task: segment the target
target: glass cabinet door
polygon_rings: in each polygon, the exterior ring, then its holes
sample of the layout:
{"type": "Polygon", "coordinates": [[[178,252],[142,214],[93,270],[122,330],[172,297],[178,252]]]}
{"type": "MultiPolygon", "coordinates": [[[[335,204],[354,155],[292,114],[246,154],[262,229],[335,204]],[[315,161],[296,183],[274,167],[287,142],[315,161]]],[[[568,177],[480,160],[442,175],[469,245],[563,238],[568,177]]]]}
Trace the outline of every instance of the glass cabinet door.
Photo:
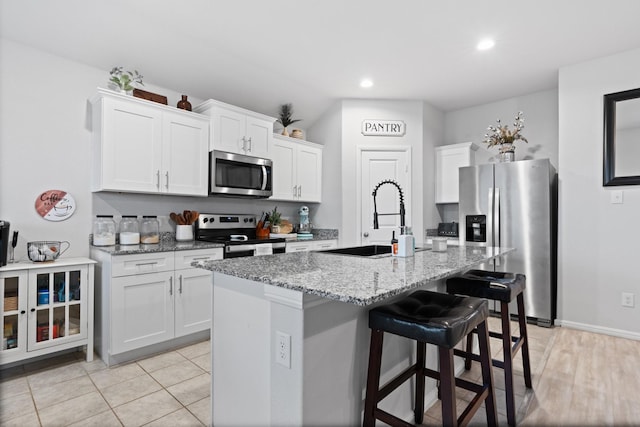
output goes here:
{"type": "Polygon", "coordinates": [[[0,305],[2,316],[2,329],[3,327],[1,354],[13,353],[19,351],[26,351],[26,324],[27,290],[27,276],[26,272],[6,272],[0,274],[0,305]]]}
{"type": "Polygon", "coordinates": [[[30,272],[30,307],[29,340],[29,350],[54,345],[60,342],[87,338],[86,323],[87,308],[85,303],[87,286],[87,268],[83,267],[71,267],[67,270],[59,269],[44,269],[30,272]]]}

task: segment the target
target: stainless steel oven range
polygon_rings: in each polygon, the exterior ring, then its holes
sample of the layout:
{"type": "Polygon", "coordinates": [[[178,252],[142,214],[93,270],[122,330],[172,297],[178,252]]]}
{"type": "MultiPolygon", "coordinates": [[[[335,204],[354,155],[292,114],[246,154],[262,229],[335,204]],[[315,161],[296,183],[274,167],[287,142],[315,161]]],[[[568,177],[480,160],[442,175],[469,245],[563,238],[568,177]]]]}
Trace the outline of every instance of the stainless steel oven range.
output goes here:
{"type": "Polygon", "coordinates": [[[203,241],[224,243],[224,258],[235,258],[240,257],[284,253],[286,249],[286,242],[284,238],[265,238],[257,239],[256,234],[256,216],[241,214],[213,214],[201,213],[196,224],[195,239],[203,241]]]}

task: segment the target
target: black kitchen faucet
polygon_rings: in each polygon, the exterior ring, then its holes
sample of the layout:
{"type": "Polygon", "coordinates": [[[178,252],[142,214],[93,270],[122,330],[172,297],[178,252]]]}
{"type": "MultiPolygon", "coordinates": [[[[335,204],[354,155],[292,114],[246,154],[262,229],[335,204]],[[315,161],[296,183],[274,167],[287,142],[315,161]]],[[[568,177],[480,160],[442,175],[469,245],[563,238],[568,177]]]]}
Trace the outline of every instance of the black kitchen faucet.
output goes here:
{"type": "Polygon", "coordinates": [[[404,197],[402,189],[399,184],[392,180],[384,180],[377,184],[372,193],[374,201],[374,229],[379,229],[378,215],[400,215],[401,223],[401,227],[405,227],[405,212],[404,197]],[[398,190],[400,198],[400,213],[386,213],[378,214],[377,210],[376,197],[378,189],[385,184],[391,184],[395,186],[398,190]]]}

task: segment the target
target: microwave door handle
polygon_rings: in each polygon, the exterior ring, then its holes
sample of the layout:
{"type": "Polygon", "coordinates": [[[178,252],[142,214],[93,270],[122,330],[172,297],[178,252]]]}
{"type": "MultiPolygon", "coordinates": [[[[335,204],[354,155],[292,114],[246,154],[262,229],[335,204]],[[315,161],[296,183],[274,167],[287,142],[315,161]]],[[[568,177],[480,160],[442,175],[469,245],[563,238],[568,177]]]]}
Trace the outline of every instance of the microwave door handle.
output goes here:
{"type": "Polygon", "coordinates": [[[261,166],[262,170],[262,176],[263,178],[262,183],[261,190],[266,190],[267,186],[267,170],[266,166],[263,165],[261,166]]]}

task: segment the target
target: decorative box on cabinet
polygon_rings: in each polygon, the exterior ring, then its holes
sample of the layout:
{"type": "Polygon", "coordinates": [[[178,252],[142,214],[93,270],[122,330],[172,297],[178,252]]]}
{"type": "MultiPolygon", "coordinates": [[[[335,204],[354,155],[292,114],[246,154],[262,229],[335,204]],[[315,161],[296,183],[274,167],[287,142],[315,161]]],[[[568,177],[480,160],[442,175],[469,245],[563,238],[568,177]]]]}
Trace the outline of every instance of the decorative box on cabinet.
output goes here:
{"type": "Polygon", "coordinates": [[[199,260],[223,259],[223,248],[121,255],[113,256],[94,247],[91,256],[99,262],[99,274],[96,280],[96,298],[101,309],[96,318],[96,350],[107,365],[124,362],[192,341],[199,338],[198,333],[209,332],[211,325],[211,315],[212,275],[210,271],[191,267],[191,262],[199,260]]]}
{"type": "Polygon", "coordinates": [[[322,174],[322,157],[323,149],[322,145],[279,135],[274,135],[274,141],[271,151],[271,158],[273,162],[273,194],[271,199],[278,200],[313,202],[321,202],[322,174]]]}
{"type": "Polygon", "coordinates": [[[459,203],[459,182],[458,169],[462,167],[474,165],[475,155],[475,151],[479,148],[476,144],[470,142],[464,143],[448,145],[436,147],[436,176],[435,203],[459,203]]]}
{"type": "Polygon", "coordinates": [[[93,133],[93,191],[113,191],[201,196],[208,196],[208,177],[209,117],[102,89],[98,89],[98,95],[92,99],[93,133]]]}
{"type": "Polygon", "coordinates": [[[2,315],[3,337],[0,353],[0,364],[7,364],[76,347],[86,347],[86,361],[93,361],[94,267],[95,261],[85,258],[60,259],[53,263],[33,263],[29,262],[12,264],[0,268],[0,292],[2,296],[0,307],[2,315]]]}
{"type": "Polygon", "coordinates": [[[212,143],[209,149],[253,156],[269,158],[272,139],[274,118],[215,100],[208,100],[194,108],[194,111],[211,117],[213,133],[212,143]]]}

